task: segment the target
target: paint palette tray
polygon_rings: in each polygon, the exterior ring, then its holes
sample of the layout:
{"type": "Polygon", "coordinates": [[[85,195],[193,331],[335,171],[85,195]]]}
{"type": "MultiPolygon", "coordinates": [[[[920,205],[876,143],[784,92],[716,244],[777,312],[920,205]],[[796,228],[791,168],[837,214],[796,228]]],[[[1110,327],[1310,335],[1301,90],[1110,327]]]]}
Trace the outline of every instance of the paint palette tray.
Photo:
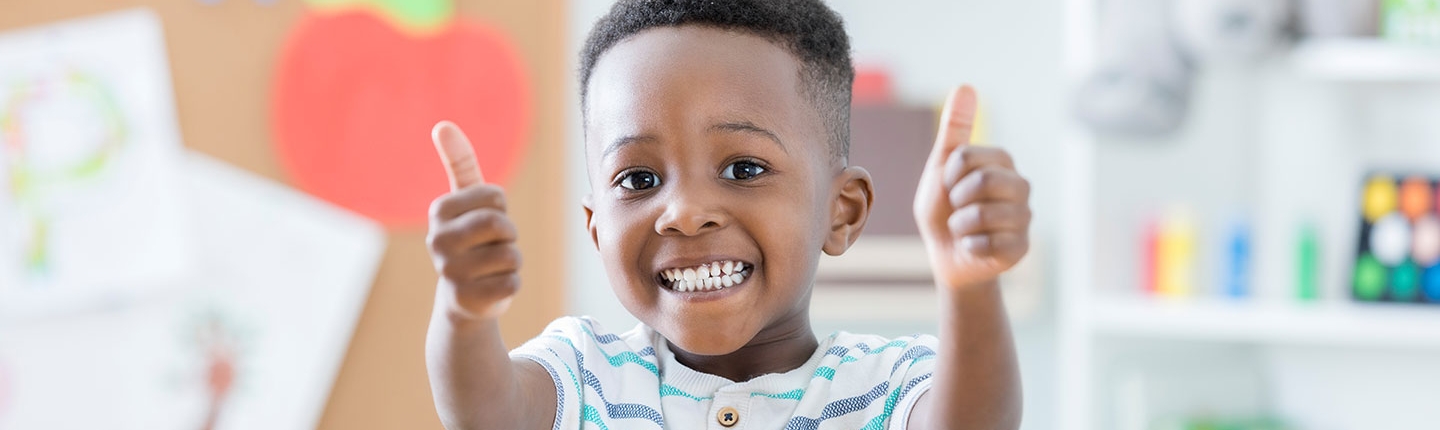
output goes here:
{"type": "Polygon", "coordinates": [[[1366,179],[1361,196],[1361,223],[1358,247],[1351,281],[1352,295],[1357,301],[1440,304],[1440,255],[1440,197],[1440,177],[1421,175],[1405,175],[1375,172],[1366,179]]]}

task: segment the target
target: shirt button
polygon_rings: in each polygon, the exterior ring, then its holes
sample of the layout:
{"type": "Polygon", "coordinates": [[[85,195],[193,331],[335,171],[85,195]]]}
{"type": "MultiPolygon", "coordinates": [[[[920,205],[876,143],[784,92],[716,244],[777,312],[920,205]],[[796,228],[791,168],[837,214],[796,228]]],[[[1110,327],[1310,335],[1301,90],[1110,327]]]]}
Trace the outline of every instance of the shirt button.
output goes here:
{"type": "Polygon", "coordinates": [[[722,426],[731,427],[738,423],[740,418],[738,412],[735,408],[726,406],[720,409],[716,416],[717,420],[722,426]]]}

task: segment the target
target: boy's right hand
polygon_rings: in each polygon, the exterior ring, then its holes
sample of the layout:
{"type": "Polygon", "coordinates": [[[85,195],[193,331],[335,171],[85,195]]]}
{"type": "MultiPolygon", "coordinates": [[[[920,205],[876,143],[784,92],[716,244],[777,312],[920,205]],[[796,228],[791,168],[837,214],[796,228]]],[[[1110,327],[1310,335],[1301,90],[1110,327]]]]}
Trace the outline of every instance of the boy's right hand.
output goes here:
{"type": "Polygon", "coordinates": [[[520,254],[515,242],[517,237],[516,227],[506,214],[506,204],[503,189],[496,185],[486,184],[469,141],[456,125],[444,120],[432,129],[432,138],[446,170],[452,191],[435,199],[430,206],[427,243],[440,280],[437,286],[437,306],[447,306],[446,312],[455,317],[482,319],[496,318],[507,309],[519,286],[520,254]]]}

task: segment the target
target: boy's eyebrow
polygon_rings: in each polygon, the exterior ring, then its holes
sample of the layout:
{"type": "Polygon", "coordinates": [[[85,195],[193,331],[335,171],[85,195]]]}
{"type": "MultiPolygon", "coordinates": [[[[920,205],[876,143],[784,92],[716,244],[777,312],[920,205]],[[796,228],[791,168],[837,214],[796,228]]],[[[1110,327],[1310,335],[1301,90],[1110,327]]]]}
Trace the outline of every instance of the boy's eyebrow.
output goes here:
{"type": "MultiPolygon", "coordinates": [[[[707,128],[711,132],[737,132],[757,134],[770,140],[788,154],[788,150],[776,134],[749,121],[729,121],[717,123],[707,128]]],[[[637,143],[653,143],[658,139],[651,135],[630,135],[618,139],[606,147],[602,154],[602,159],[607,158],[624,146],[637,143]]]]}
{"type": "Polygon", "coordinates": [[[633,135],[620,138],[616,140],[607,147],[602,154],[602,159],[607,158],[624,146],[635,143],[649,143],[657,140],[654,136],[648,135],[633,135]]]}
{"type": "Polygon", "coordinates": [[[709,127],[709,131],[714,132],[737,132],[757,134],[767,138],[776,144],[784,151],[788,154],[788,150],[776,134],[769,130],[759,126],[749,121],[740,120],[742,121],[728,121],[715,124],[709,127]]]}

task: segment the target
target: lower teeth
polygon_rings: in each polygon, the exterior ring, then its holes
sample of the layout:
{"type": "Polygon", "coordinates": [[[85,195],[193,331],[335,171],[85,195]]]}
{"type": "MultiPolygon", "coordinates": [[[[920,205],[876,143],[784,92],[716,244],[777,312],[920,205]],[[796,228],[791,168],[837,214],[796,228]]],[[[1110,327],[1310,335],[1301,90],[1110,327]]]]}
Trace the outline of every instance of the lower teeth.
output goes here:
{"type": "Polygon", "coordinates": [[[693,281],[679,280],[670,282],[670,289],[681,292],[714,291],[730,287],[743,282],[746,276],[739,272],[733,274],[716,277],[700,278],[693,281]]]}

